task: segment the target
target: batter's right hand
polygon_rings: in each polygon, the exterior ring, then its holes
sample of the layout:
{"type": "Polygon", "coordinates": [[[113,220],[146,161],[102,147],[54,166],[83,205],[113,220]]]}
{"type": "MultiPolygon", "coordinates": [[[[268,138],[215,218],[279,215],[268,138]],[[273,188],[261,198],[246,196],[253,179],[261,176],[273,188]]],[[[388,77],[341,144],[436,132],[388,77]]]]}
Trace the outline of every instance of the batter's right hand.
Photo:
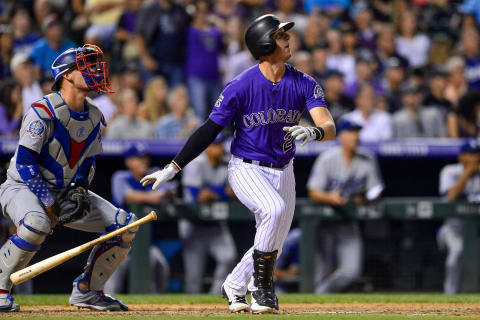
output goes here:
{"type": "Polygon", "coordinates": [[[171,179],[175,176],[177,172],[173,166],[169,164],[164,169],[160,170],[157,171],[152,174],[148,175],[141,179],[140,183],[141,182],[143,186],[145,186],[151,183],[154,183],[152,187],[152,190],[156,190],[159,186],[161,184],[171,179]]]}

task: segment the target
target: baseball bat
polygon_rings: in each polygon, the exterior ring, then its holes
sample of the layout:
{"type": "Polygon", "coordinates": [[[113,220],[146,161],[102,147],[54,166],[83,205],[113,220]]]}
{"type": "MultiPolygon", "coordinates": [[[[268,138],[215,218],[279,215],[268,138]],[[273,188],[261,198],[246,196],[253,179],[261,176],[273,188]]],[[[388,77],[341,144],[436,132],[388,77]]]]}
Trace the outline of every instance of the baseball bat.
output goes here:
{"type": "Polygon", "coordinates": [[[132,223],[114,231],[96,239],[81,245],[38,262],[32,265],[22,269],[10,275],[10,279],[14,285],[18,285],[65,262],[78,255],[88,250],[98,244],[108,240],[125,232],[128,230],[150,221],[158,219],[155,211],[151,211],[148,215],[132,223]]]}

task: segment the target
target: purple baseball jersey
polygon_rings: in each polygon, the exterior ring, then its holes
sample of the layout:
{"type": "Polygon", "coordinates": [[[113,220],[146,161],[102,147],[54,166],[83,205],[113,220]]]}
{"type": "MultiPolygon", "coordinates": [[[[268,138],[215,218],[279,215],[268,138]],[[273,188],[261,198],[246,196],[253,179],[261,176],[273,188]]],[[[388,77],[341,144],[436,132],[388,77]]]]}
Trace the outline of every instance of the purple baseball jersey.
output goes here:
{"type": "Polygon", "coordinates": [[[231,147],[231,153],[236,156],[253,160],[269,162],[276,164],[287,164],[295,153],[295,144],[290,133],[283,131],[283,127],[297,125],[306,107],[310,109],[317,107],[326,107],[323,90],[313,78],[299,71],[290,65],[286,64],[286,71],[280,82],[275,85],[264,77],[257,64],[245,71],[227,84],[215,105],[210,115],[210,119],[219,125],[226,126],[233,120],[235,129],[233,141],[231,147]]]}

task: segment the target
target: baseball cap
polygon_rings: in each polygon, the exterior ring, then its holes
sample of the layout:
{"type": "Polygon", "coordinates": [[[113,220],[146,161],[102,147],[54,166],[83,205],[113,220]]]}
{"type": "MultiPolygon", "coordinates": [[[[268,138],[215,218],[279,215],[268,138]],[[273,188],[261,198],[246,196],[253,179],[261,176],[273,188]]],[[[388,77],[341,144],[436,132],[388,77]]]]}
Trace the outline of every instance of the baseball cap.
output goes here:
{"type": "Polygon", "coordinates": [[[350,131],[361,130],[362,128],[363,127],[359,124],[351,120],[347,119],[342,119],[338,124],[336,127],[336,129],[337,135],[341,133],[343,131],[350,131]]]}
{"type": "Polygon", "coordinates": [[[138,157],[142,157],[147,155],[145,148],[140,146],[132,145],[131,147],[126,150],[124,154],[124,158],[138,157]]]}
{"type": "Polygon", "coordinates": [[[403,66],[401,60],[396,57],[390,57],[386,62],[386,68],[402,68],[403,66]]]}
{"type": "Polygon", "coordinates": [[[334,69],[330,69],[326,71],[325,79],[327,79],[331,77],[339,77],[344,78],[344,74],[338,70],[334,69]]]}
{"type": "Polygon", "coordinates": [[[478,140],[472,139],[468,139],[464,141],[460,148],[460,154],[467,153],[479,153],[480,151],[480,144],[478,140]]]}
{"type": "Polygon", "coordinates": [[[31,61],[29,55],[25,52],[19,52],[14,55],[10,63],[10,70],[13,71],[19,66],[24,63],[29,62],[31,61]]]}
{"type": "Polygon", "coordinates": [[[421,92],[421,88],[416,85],[412,83],[408,83],[407,85],[403,86],[402,86],[401,90],[401,94],[403,95],[420,93],[421,92]]]}

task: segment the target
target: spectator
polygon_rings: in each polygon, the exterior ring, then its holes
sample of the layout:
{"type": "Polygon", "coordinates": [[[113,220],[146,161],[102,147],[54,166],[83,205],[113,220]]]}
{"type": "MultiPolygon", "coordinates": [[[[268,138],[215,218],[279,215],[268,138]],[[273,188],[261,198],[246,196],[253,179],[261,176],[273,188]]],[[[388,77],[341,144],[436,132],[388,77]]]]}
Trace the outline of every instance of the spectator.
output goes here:
{"type": "MultiPolygon", "coordinates": [[[[184,245],[183,253],[185,276],[185,293],[202,293],[202,285],[205,274],[206,262],[207,257],[210,256],[214,259],[216,264],[209,293],[214,294],[220,294],[220,289],[226,277],[235,264],[237,250],[226,221],[219,222],[215,221],[211,222],[205,221],[194,222],[182,219],[179,224],[179,233],[184,245]]],[[[225,153],[220,135],[206,150],[204,154],[193,161],[183,169],[182,180],[184,198],[185,202],[204,203],[215,201],[229,201],[233,196],[233,192],[227,183],[227,169],[228,163],[224,158],[225,153]]]]}
{"type": "Polygon", "coordinates": [[[402,89],[402,100],[403,108],[400,110],[394,113],[392,120],[393,120],[393,138],[432,137],[445,137],[446,133],[445,123],[440,112],[434,107],[423,107],[421,94],[419,88],[414,85],[409,85],[402,89]]]}
{"type": "Polygon", "coordinates": [[[371,10],[365,3],[356,9],[353,16],[354,21],[356,26],[358,30],[356,34],[357,38],[358,48],[362,48],[368,50],[372,52],[376,50],[376,40],[374,31],[372,27],[372,23],[373,15],[371,10]]]}
{"type": "Polygon", "coordinates": [[[385,97],[388,103],[388,111],[392,114],[402,108],[401,96],[402,98],[401,90],[405,77],[405,71],[403,66],[400,60],[396,57],[392,55],[386,62],[384,66],[384,73],[386,82],[385,89],[385,97]]]}
{"type": "MultiPolygon", "coordinates": [[[[359,141],[359,130],[361,126],[348,120],[342,120],[337,127],[337,136],[340,142],[340,146],[329,149],[320,155],[315,162],[307,186],[310,199],[316,202],[340,208],[350,201],[358,205],[363,205],[379,199],[384,187],[375,156],[366,150],[358,147],[359,141]]],[[[315,293],[319,294],[341,292],[354,282],[361,275],[363,246],[358,221],[344,220],[339,221],[321,222],[318,227],[317,233],[318,237],[318,247],[316,261],[315,293]]]]}
{"type": "Polygon", "coordinates": [[[223,48],[222,35],[217,27],[210,24],[208,17],[210,9],[210,3],[206,0],[198,0],[196,3],[196,8],[192,24],[188,29],[187,38],[187,57],[185,66],[188,86],[190,96],[195,98],[190,101],[196,114],[201,120],[205,120],[218,97],[221,91],[221,80],[219,70],[219,55],[223,48]]]}
{"type": "Polygon", "coordinates": [[[113,139],[149,139],[153,138],[153,126],[149,122],[138,117],[138,99],[136,93],[130,89],[124,89],[119,97],[120,103],[120,114],[108,125],[106,133],[106,138],[113,139]]]}
{"type": "Polygon", "coordinates": [[[298,33],[302,36],[304,35],[308,22],[308,16],[302,13],[296,12],[297,7],[299,0],[276,0],[276,5],[278,9],[274,14],[282,21],[293,21],[295,24],[295,28],[298,33]]]}
{"type": "Polygon", "coordinates": [[[14,42],[13,49],[13,54],[17,53],[22,52],[26,54],[30,53],[34,42],[39,39],[39,35],[32,31],[31,25],[32,23],[30,15],[26,8],[21,7],[17,7],[13,12],[11,20],[13,31],[14,42]]]}
{"type": "Polygon", "coordinates": [[[471,90],[473,91],[468,91],[465,95],[461,97],[458,104],[458,108],[457,112],[458,116],[458,137],[480,137],[480,92],[471,90]]]}
{"type": "Polygon", "coordinates": [[[120,59],[128,61],[129,60],[137,59],[139,55],[138,47],[136,42],[135,31],[137,20],[138,13],[142,5],[143,0],[127,0],[126,7],[124,11],[120,17],[117,24],[115,34],[115,38],[119,46],[120,47],[115,49],[119,51],[116,56],[120,59]]]}
{"type": "Polygon", "coordinates": [[[184,139],[190,135],[197,127],[199,124],[199,120],[193,113],[189,105],[189,101],[188,92],[184,86],[176,86],[169,95],[167,103],[171,112],[157,120],[155,127],[155,136],[157,139],[174,140],[184,139]]]}
{"type": "Polygon", "coordinates": [[[2,24],[0,26],[0,79],[6,78],[11,76],[10,63],[13,56],[13,37],[12,28],[10,25],[2,24]]]}
{"type": "Polygon", "coordinates": [[[323,83],[327,76],[331,71],[331,70],[327,68],[326,64],[328,52],[328,44],[324,41],[320,41],[315,45],[311,48],[312,62],[313,76],[317,82],[323,83]]]}
{"type": "Polygon", "coordinates": [[[293,64],[296,69],[307,74],[311,76],[313,76],[312,62],[311,54],[307,51],[298,51],[293,58],[293,64]]]}
{"type": "Polygon", "coordinates": [[[343,73],[345,82],[350,83],[355,80],[355,60],[353,56],[347,54],[342,51],[342,46],[340,34],[337,30],[330,29],[327,33],[327,39],[329,46],[329,51],[327,59],[327,68],[337,70],[343,73]]]}
{"type": "Polygon", "coordinates": [[[20,85],[21,89],[22,100],[23,108],[23,115],[30,109],[32,103],[42,98],[43,94],[41,87],[38,81],[35,80],[35,70],[31,60],[29,58],[28,53],[23,52],[19,52],[12,58],[10,68],[15,78],[16,82],[20,85]]]}
{"type": "Polygon", "coordinates": [[[380,72],[384,72],[388,67],[390,58],[396,58],[405,70],[408,66],[408,60],[404,58],[397,53],[395,42],[395,32],[394,28],[388,25],[381,28],[377,38],[377,48],[376,53],[379,59],[380,63],[380,72]]]}
{"type": "MultiPolygon", "coordinates": [[[[143,187],[139,180],[146,174],[147,174],[156,168],[149,169],[150,160],[144,149],[140,146],[133,145],[124,153],[125,164],[128,170],[120,170],[115,172],[112,176],[111,187],[112,185],[112,198],[114,203],[118,206],[127,210],[129,205],[136,204],[142,204],[157,205],[163,200],[175,198],[177,182],[169,182],[163,185],[158,190],[154,191],[147,187],[143,187]]],[[[149,253],[152,278],[150,293],[162,293],[166,291],[169,282],[170,268],[165,258],[160,250],[154,246],[150,246],[149,253]]],[[[125,292],[124,285],[127,275],[130,257],[127,257],[127,259],[111,277],[107,282],[105,286],[105,292],[112,293],[120,293],[125,292]]]]}
{"type": "Polygon", "coordinates": [[[68,49],[77,46],[72,41],[64,37],[64,32],[62,23],[60,22],[55,14],[51,14],[45,18],[42,24],[42,30],[45,36],[34,42],[30,56],[37,68],[37,80],[40,76],[51,72],[51,66],[57,56],[68,49]]]}
{"type": "MultiPolygon", "coordinates": [[[[322,40],[326,40],[326,36],[328,31],[330,27],[330,21],[328,17],[317,12],[315,12],[309,16],[307,25],[303,39],[304,43],[307,48],[311,48],[317,43],[322,40]]],[[[293,31],[289,31],[290,33],[293,31]]]]}
{"type": "Polygon", "coordinates": [[[86,31],[85,36],[85,42],[109,48],[112,43],[120,16],[121,16],[126,5],[126,0],[85,0],[85,12],[89,19],[90,25],[86,31]]]}
{"type": "Polygon", "coordinates": [[[19,85],[15,81],[11,79],[4,79],[0,84],[0,136],[9,136],[16,135],[20,127],[22,116],[23,109],[22,108],[21,94],[19,85]]]}
{"type": "MultiPolygon", "coordinates": [[[[463,199],[469,202],[480,202],[480,190],[479,155],[480,149],[478,145],[478,141],[470,140],[466,140],[462,145],[458,159],[458,163],[447,165],[440,171],[440,178],[439,193],[448,201],[454,201],[463,199]]],[[[460,293],[460,287],[462,264],[463,245],[462,228],[463,224],[462,219],[453,217],[447,219],[439,230],[437,237],[439,248],[447,251],[447,256],[445,262],[444,293],[449,294],[460,293]]]]}
{"type": "Polygon", "coordinates": [[[123,66],[121,76],[121,84],[123,88],[128,89],[134,90],[139,100],[142,100],[143,94],[143,87],[142,83],[141,74],[140,75],[141,70],[139,64],[135,61],[126,61],[123,66]]]}
{"type": "Polygon", "coordinates": [[[119,97],[123,89],[121,85],[121,75],[117,73],[110,73],[110,86],[114,92],[106,94],[102,94],[98,96],[93,99],[94,102],[98,107],[102,113],[106,122],[106,123],[110,123],[113,119],[118,113],[119,97]]]}
{"type": "Polygon", "coordinates": [[[340,118],[345,114],[353,110],[354,108],[354,104],[353,100],[349,97],[343,94],[344,90],[344,86],[343,75],[341,72],[334,70],[330,70],[326,75],[324,83],[326,105],[327,105],[332,116],[336,124],[340,118]]]}
{"type": "Polygon", "coordinates": [[[355,56],[357,48],[357,38],[354,26],[353,26],[349,23],[348,23],[340,25],[340,29],[342,36],[342,43],[343,49],[345,53],[351,56],[355,56]]]}
{"type": "Polygon", "coordinates": [[[408,60],[409,64],[412,68],[423,67],[428,64],[428,57],[430,46],[430,39],[425,34],[418,32],[417,17],[413,11],[405,11],[400,15],[399,26],[399,35],[396,40],[396,47],[399,54],[403,57],[408,60]]]}
{"type": "Polygon", "coordinates": [[[469,89],[480,90],[480,47],[479,35],[478,31],[474,28],[466,28],[462,33],[462,43],[463,51],[465,62],[465,76],[468,82],[469,89]]]}
{"type": "Polygon", "coordinates": [[[457,109],[458,103],[461,97],[467,92],[468,86],[467,80],[465,77],[465,60],[458,56],[453,56],[447,61],[446,66],[447,70],[449,74],[447,85],[445,91],[445,96],[450,102],[455,109],[457,109]]]}
{"type": "Polygon", "coordinates": [[[362,128],[359,133],[361,143],[362,142],[374,142],[384,140],[392,139],[392,121],[391,116],[389,113],[382,111],[376,109],[376,94],[374,89],[370,84],[365,84],[360,87],[355,98],[356,109],[349,113],[345,114],[344,118],[356,123],[363,127],[362,128]]]}
{"type": "Polygon", "coordinates": [[[355,69],[356,73],[356,79],[352,82],[347,84],[346,88],[344,93],[348,96],[352,98],[356,96],[357,91],[359,87],[365,84],[370,84],[374,88],[377,95],[383,95],[384,91],[382,84],[376,79],[372,65],[376,62],[373,56],[369,51],[365,51],[357,56],[356,61],[355,69]]]}
{"type": "Polygon", "coordinates": [[[145,88],[144,95],[145,98],[144,103],[147,113],[148,120],[153,123],[154,123],[161,117],[167,114],[168,110],[166,101],[167,99],[167,84],[165,78],[159,76],[152,79],[145,88]]]}
{"type": "Polygon", "coordinates": [[[185,58],[186,38],[187,27],[189,23],[189,17],[183,7],[172,0],[153,0],[141,8],[138,14],[136,28],[138,47],[140,54],[143,82],[147,83],[149,79],[156,75],[161,75],[165,77],[170,87],[177,85],[183,82],[183,66],[185,58]]]}

